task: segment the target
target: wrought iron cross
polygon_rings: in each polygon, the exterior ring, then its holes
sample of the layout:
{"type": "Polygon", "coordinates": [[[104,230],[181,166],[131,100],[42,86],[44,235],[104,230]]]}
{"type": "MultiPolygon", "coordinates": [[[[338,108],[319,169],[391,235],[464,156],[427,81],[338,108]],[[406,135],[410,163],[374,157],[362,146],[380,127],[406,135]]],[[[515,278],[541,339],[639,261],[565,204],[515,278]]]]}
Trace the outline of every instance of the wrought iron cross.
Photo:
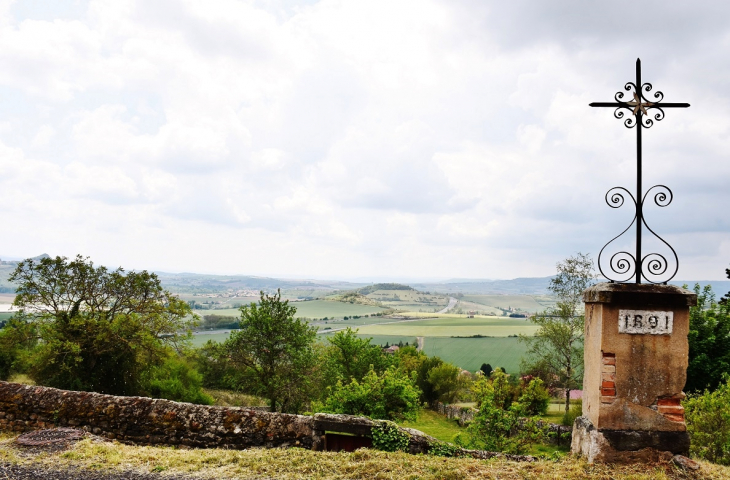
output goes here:
{"type": "Polygon", "coordinates": [[[649,192],[655,188],[659,190],[653,198],[658,207],[665,207],[671,203],[673,195],[670,189],[662,184],[651,187],[642,197],[642,130],[653,126],[655,120],[660,122],[664,117],[664,108],[686,108],[691,106],[687,103],[675,103],[663,102],[663,93],[658,91],[650,95],[653,87],[650,83],[641,83],[641,60],[636,60],[636,83],[629,82],[625,84],[624,91],[634,94],[629,102],[624,99],[629,96],[624,92],[620,91],[615,94],[615,102],[595,102],[590,104],[591,107],[606,107],[615,108],[614,116],[619,119],[624,118],[627,110],[631,113],[623,122],[627,128],[637,127],[637,185],[635,198],[625,187],[614,187],[606,193],[606,202],[612,208],[620,208],[624,202],[624,192],[634,201],[636,213],[632,222],[625,230],[607,243],[599,252],[598,264],[601,274],[612,282],[626,282],[635,277],[635,283],[642,283],[642,278],[651,283],[666,283],[676,275],[679,263],[675,250],[648,226],[643,216],[643,206],[649,192]],[[606,247],[629,230],[636,222],[636,252],[634,257],[630,252],[621,251],[612,255],[609,262],[612,272],[620,277],[614,278],[606,274],[601,267],[601,257],[606,247]],[[667,279],[666,275],[670,267],[667,259],[659,253],[650,253],[642,257],[642,224],[647,229],[670,249],[675,258],[675,267],[667,279]],[[653,101],[647,100],[647,95],[653,96],[653,101]]]}

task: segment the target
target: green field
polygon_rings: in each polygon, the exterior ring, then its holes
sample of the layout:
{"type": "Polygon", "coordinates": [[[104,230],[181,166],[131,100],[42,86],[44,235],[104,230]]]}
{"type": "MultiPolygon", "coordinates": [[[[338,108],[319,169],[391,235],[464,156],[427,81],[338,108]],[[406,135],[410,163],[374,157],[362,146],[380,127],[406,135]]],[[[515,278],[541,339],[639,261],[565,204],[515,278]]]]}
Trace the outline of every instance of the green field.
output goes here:
{"type": "Polygon", "coordinates": [[[467,337],[475,335],[498,337],[505,337],[518,334],[533,335],[538,327],[524,319],[516,319],[504,317],[485,317],[469,318],[452,316],[396,323],[366,326],[360,327],[360,333],[364,335],[397,335],[411,337],[419,336],[434,337],[445,337],[458,336],[467,337]]]}
{"type": "Polygon", "coordinates": [[[14,313],[4,312],[0,312],[0,321],[8,320],[10,318],[14,315],[14,313]]]}
{"type": "MultiPolygon", "coordinates": [[[[408,343],[415,346],[416,338],[412,337],[393,335],[357,335],[361,338],[372,338],[371,344],[383,346],[387,344],[392,345],[401,342],[404,344],[408,343]]],[[[332,334],[323,333],[320,329],[320,335],[318,335],[318,340],[324,343],[328,337],[332,337],[332,334]]]]}
{"type": "Polygon", "coordinates": [[[367,295],[367,297],[376,300],[386,306],[391,308],[395,308],[401,310],[418,311],[431,312],[442,309],[448,304],[449,300],[448,296],[432,294],[428,294],[414,290],[378,290],[367,295]]]}
{"type": "MultiPolygon", "coordinates": [[[[290,302],[290,305],[296,307],[296,317],[317,319],[326,317],[329,318],[341,318],[355,315],[362,316],[382,312],[384,308],[373,306],[321,300],[311,300],[313,301],[290,302]]],[[[240,317],[240,310],[233,308],[228,309],[202,310],[195,311],[200,315],[214,315],[231,316],[240,317]]]]}
{"type": "Polygon", "coordinates": [[[466,302],[471,302],[489,307],[494,307],[504,309],[512,308],[519,311],[532,313],[544,311],[545,309],[554,305],[554,300],[547,296],[525,295],[464,295],[462,300],[466,302]]]}
{"type": "Polygon", "coordinates": [[[460,338],[426,337],[424,341],[424,352],[430,356],[438,356],[444,360],[471,372],[478,370],[483,363],[489,363],[493,368],[501,367],[505,369],[508,374],[518,374],[520,362],[526,351],[526,344],[518,342],[518,338],[512,337],[477,338],[460,338]]]}
{"type": "Polygon", "coordinates": [[[218,342],[223,342],[229,337],[229,333],[215,333],[211,334],[204,334],[194,335],[192,339],[192,346],[199,347],[211,340],[218,342]]]}

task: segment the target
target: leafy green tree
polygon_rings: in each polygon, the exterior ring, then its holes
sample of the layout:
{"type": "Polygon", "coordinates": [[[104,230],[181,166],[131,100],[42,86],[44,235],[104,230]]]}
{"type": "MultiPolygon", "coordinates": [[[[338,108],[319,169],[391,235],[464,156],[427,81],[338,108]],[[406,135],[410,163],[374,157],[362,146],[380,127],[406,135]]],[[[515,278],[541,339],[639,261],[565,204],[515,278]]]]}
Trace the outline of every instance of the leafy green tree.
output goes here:
{"type": "MultiPolygon", "coordinates": [[[[725,305],[730,304],[730,292],[729,292],[723,296],[719,303],[725,305]]],[[[730,268],[727,268],[725,271],[728,279],[730,279],[730,268]]]]}
{"type": "Polygon", "coordinates": [[[489,377],[492,373],[493,369],[491,365],[487,363],[483,363],[480,369],[481,370],[485,377],[489,377]]]}
{"type": "Polygon", "coordinates": [[[151,368],[148,372],[144,383],[146,392],[152,397],[161,398],[182,402],[209,405],[213,404],[214,399],[202,391],[202,375],[183,359],[171,355],[163,364],[151,368]]]}
{"type": "Polygon", "coordinates": [[[522,362],[522,371],[531,370],[537,362],[565,393],[565,411],[568,412],[570,407],[570,391],[581,386],[583,371],[583,351],[584,315],[579,313],[582,303],[582,292],[591,285],[595,277],[592,258],[588,255],[580,253],[557,264],[558,273],[551,281],[549,289],[557,298],[556,306],[543,314],[532,317],[531,321],[540,327],[533,337],[521,335],[519,340],[528,344],[528,360],[522,362]]]}
{"type": "Polygon", "coordinates": [[[452,403],[458,400],[463,391],[468,388],[469,378],[467,375],[462,375],[462,370],[458,367],[449,363],[442,363],[428,371],[427,378],[436,396],[436,400],[445,403],[452,403]]]}
{"type": "Polygon", "coordinates": [[[479,411],[467,429],[467,435],[457,437],[457,443],[469,447],[483,450],[503,452],[517,454],[523,453],[533,444],[542,440],[545,435],[545,428],[541,427],[536,418],[524,418],[527,412],[521,403],[513,401],[513,388],[509,383],[506,375],[500,370],[495,370],[490,379],[479,379],[477,392],[479,404],[479,411]]]}
{"type": "Polygon", "coordinates": [[[690,450],[694,456],[725,465],[730,465],[730,407],[730,376],[725,374],[722,383],[713,391],[706,390],[699,394],[690,394],[683,403],[687,424],[687,428],[692,440],[690,450]]]}
{"type": "Polygon", "coordinates": [[[547,388],[545,388],[544,383],[540,378],[532,378],[529,382],[522,390],[518,400],[523,409],[525,414],[531,416],[535,416],[544,415],[547,411],[550,398],[547,388]]]}
{"type": "Polygon", "coordinates": [[[156,275],[146,272],[126,272],[121,268],[110,272],[106,267],[97,267],[87,258],[77,256],[73,261],[65,257],[30,259],[20,262],[8,279],[18,286],[14,304],[19,310],[12,327],[3,329],[6,341],[13,341],[20,345],[35,345],[29,357],[29,374],[39,384],[62,388],[122,395],[144,394],[143,376],[148,369],[161,364],[190,338],[192,322],[188,319],[191,312],[188,304],[163,289],[156,275]]]}
{"type": "Polygon", "coordinates": [[[259,303],[241,307],[240,330],[233,331],[222,347],[232,366],[243,370],[237,380],[241,382],[241,388],[249,393],[266,398],[272,411],[293,412],[301,411],[306,405],[313,394],[316,363],[314,344],[317,330],[300,319],[295,319],[296,308],[281,300],[281,294],[279,290],[272,296],[261,292],[259,303]]]}
{"type": "Polygon", "coordinates": [[[399,367],[406,375],[410,376],[415,373],[416,377],[416,385],[419,389],[421,393],[421,402],[430,405],[435,405],[439,398],[439,392],[436,391],[434,384],[429,381],[429,372],[438,367],[444,363],[442,359],[436,356],[429,356],[418,350],[413,346],[401,348],[396,354],[399,367]]]}
{"type": "Polygon", "coordinates": [[[698,284],[693,287],[698,299],[696,307],[690,307],[690,321],[688,337],[689,349],[689,358],[685,390],[692,392],[703,391],[706,387],[713,391],[722,381],[723,375],[730,374],[730,303],[718,304],[710,286],[706,285],[702,290],[698,284]]]}
{"type": "Polygon", "coordinates": [[[327,375],[333,384],[339,379],[348,382],[352,379],[360,380],[367,374],[371,367],[379,373],[385,370],[391,363],[389,355],[384,355],[380,347],[371,343],[372,338],[362,339],[357,336],[358,329],[353,331],[349,326],[346,330],[337,332],[332,337],[328,338],[329,346],[326,353],[326,363],[327,375]]]}
{"type": "Polygon", "coordinates": [[[321,410],[327,412],[354,415],[364,415],[375,419],[392,420],[416,420],[417,414],[420,408],[420,391],[416,386],[414,377],[410,378],[401,371],[391,366],[380,375],[371,369],[360,381],[353,379],[348,383],[339,382],[333,387],[329,387],[329,394],[321,410]]]}

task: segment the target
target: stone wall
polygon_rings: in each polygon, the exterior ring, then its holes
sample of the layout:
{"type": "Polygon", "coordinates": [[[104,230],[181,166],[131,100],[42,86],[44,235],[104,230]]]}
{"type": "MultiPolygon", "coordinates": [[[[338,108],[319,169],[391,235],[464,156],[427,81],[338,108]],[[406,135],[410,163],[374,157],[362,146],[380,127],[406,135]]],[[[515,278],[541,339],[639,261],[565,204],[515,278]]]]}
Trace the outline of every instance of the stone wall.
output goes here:
{"type": "Polygon", "coordinates": [[[315,430],[314,417],[264,412],[240,408],[205,406],[141,397],[122,397],[0,382],[0,429],[19,432],[63,426],[77,427],[101,436],[127,443],[181,445],[200,447],[246,448],[254,446],[277,447],[297,446],[316,449],[320,440],[319,432],[315,430]]]}
{"type": "Polygon", "coordinates": [[[473,420],[476,413],[476,409],[468,407],[461,407],[454,405],[444,404],[438,401],[436,411],[450,419],[456,419],[461,426],[473,420]]]}
{"type": "MultiPolygon", "coordinates": [[[[30,386],[0,381],[0,430],[20,432],[57,427],[73,427],[125,443],[179,445],[202,448],[299,447],[320,450],[325,446],[325,431],[329,431],[368,436],[376,422],[367,418],[345,415],[317,414],[313,416],[290,415],[243,408],[206,406],[142,397],[122,397],[86,392],[66,391],[48,387],[30,386]]],[[[435,439],[417,430],[399,428],[410,436],[409,451],[415,454],[428,452],[429,446],[435,439]]]]}

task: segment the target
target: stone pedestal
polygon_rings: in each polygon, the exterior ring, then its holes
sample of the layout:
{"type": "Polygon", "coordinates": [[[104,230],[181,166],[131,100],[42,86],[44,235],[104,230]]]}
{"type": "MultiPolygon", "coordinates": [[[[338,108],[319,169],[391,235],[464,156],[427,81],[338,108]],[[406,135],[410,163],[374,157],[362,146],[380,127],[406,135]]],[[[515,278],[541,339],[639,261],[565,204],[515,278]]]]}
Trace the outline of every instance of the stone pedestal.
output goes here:
{"type": "Polygon", "coordinates": [[[684,410],[680,403],[684,396],[688,358],[689,307],[696,305],[696,294],[674,286],[657,285],[601,283],[584,291],[585,310],[585,367],[583,389],[583,416],[576,421],[573,432],[572,453],[586,456],[589,462],[599,461],[614,462],[643,460],[671,454],[688,454],[689,438],[684,420],[684,410]]]}

